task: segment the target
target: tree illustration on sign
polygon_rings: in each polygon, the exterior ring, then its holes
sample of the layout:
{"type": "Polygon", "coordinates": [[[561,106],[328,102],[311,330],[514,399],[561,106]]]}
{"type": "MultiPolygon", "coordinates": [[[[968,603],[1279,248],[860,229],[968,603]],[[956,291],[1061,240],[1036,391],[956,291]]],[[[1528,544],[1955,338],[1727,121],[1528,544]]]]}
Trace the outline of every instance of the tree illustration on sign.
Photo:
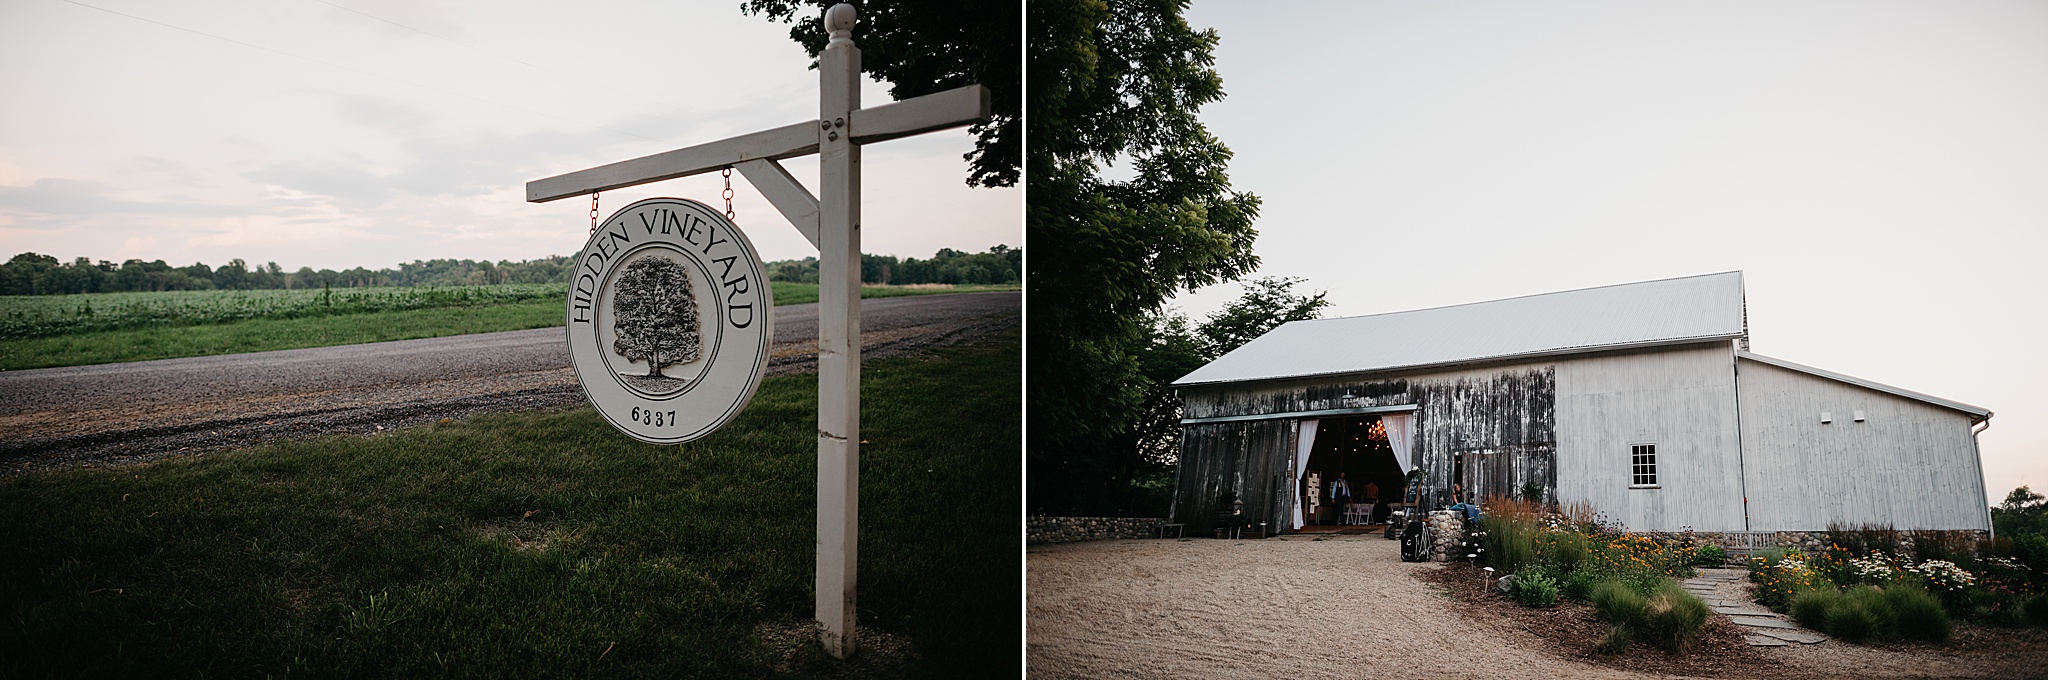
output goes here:
{"type": "Polygon", "coordinates": [[[648,362],[648,378],[663,378],[662,369],[668,366],[693,361],[699,358],[701,351],[697,312],[688,273],[682,265],[664,257],[655,256],[640,259],[626,266],[616,285],[613,302],[615,340],[612,346],[615,352],[630,359],[648,362]]]}

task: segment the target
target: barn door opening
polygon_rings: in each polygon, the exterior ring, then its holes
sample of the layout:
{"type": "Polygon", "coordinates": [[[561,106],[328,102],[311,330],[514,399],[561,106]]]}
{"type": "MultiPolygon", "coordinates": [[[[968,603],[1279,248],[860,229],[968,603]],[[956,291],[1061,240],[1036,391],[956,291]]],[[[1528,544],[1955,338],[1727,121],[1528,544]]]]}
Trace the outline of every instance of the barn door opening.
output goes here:
{"type": "Polygon", "coordinates": [[[1401,500],[1405,472],[1388,440],[1387,427],[1376,414],[1322,419],[1315,430],[1297,490],[1297,507],[1305,509],[1304,518],[1309,531],[1366,531],[1385,522],[1393,504],[1401,500]],[[1348,492],[1348,503],[1338,503],[1338,491],[1348,492]]]}

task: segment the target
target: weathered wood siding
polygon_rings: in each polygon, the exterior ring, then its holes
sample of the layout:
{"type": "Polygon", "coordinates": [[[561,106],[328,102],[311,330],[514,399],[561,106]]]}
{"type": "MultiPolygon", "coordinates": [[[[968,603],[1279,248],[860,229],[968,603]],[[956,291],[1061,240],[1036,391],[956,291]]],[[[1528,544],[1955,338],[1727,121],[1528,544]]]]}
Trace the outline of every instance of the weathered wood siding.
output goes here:
{"type": "Polygon", "coordinates": [[[1183,430],[1183,444],[1172,512],[1176,521],[1205,526],[1223,493],[1234,492],[1244,503],[1244,511],[1250,522],[1267,521],[1269,527],[1292,526],[1283,522],[1289,512],[1291,457],[1279,454],[1290,449],[1294,420],[1262,421],[1192,425],[1183,430]]]}
{"type": "Polygon", "coordinates": [[[1741,423],[1752,528],[1761,531],[1813,531],[1826,529],[1830,522],[1887,524],[1899,529],[1990,529],[1987,502],[1969,415],[1939,406],[1746,359],[1739,364],[1741,423]],[[1819,423],[1823,411],[1833,413],[1833,424],[1819,423]],[[1865,411],[1865,422],[1854,422],[1855,410],[1865,411]]]}
{"type": "MultiPolygon", "coordinates": [[[[1450,486],[1455,481],[1478,493],[1513,494],[1527,481],[1555,487],[1554,378],[1547,362],[1435,373],[1392,379],[1294,382],[1183,391],[1188,418],[1283,413],[1334,408],[1415,405],[1413,463],[1430,471],[1430,497],[1433,505],[1449,504],[1450,486]],[[1465,479],[1452,480],[1457,454],[1466,456],[1465,479]]],[[[1265,467],[1256,470],[1278,482],[1262,492],[1269,494],[1265,512],[1291,520],[1294,486],[1292,478],[1296,419],[1266,421],[1191,425],[1184,428],[1178,498],[1204,492],[1212,499],[1224,489],[1245,488],[1234,476],[1245,464],[1223,462],[1266,458],[1265,467]],[[1257,433],[1248,425],[1272,428],[1257,433]]],[[[1250,508],[1252,494],[1239,490],[1250,508]]]]}
{"type": "Polygon", "coordinates": [[[1740,447],[1736,409],[1732,344],[1706,343],[1577,357],[1556,362],[1558,485],[1555,498],[1562,502],[1583,501],[1634,531],[1743,531],[1740,447]],[[1656,444],[1659,488],[1631,489],[1631,445],[1652,442],[1656,444]]]}
{"type": "MultiPolygon", "coordinates": [[[[1454,481],[1479,494],[1518,495],[1524,483],[1543,484],[1546,499],[1587,502],[1630,529],[1650,531],[1744,531],[1732,346],[1725,342],[1690,345],[1359,379],[1350,377],[1184,389],[1186,417],[1198,418],[1414,404],[1413,463],[1429,471],[1431,505],[1448,504],[1454,481]],[[1660,489],[1630,489],[1630,444],[1642,442],[1658,444],[1660,489]],[[1453,479],[1460,455],[1465,459],[1463,478],[1453,479]]],[[[1275,430],[1250,443],[1244,423],[1193,425],[1184,429],[1181,493],[1220,493],[1236,470],[1219,461],[1267,457],[1283,491],[1270,499],[1269,513],[1290,518],[1293,420],[1271,421],[1275,430]]]]}

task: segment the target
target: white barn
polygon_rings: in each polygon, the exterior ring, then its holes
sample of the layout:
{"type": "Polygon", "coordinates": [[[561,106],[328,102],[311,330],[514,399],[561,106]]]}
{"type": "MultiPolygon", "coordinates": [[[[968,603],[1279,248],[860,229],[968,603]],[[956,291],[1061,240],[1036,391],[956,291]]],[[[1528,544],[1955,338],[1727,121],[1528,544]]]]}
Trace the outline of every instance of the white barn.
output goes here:
{"type": "Polygon", "coordinates": [[[1976,438],[1993,413],[1986,409],[1749,352],[1742,273],[1728,272],[1395,313],[1288,323],[1174,382],[1184,402],[1182,448],[1174,511],[1177,521],[1201,522],[1227,492],[1242,501],[1249,518],[1283,530],[1342,519],[1328,504],[1330,482],[1342,474],[1359,504],[1374,502],[1376,518],[1401,497],[1403,474],[1415,466],[1426,470],[1425,503],[1439,508],[1460,493],[1521,496],[1525,487],[1540,486],[1549,500],[1586,503],[1632,531],[1741,533],[1825,531],[1831,523],[1888,525],[1901,530],[1990,530],[1989,514],[1976,438]]]}

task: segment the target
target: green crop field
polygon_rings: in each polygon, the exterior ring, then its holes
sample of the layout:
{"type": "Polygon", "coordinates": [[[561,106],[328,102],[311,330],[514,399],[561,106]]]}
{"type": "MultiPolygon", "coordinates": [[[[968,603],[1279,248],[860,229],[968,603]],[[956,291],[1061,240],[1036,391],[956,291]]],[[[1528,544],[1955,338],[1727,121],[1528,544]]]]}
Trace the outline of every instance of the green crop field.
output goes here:
{"type": "MultiPolygon", "coordinates": [[[[812,614],[816,377],[768,379],[741,418],[709,438],[676,447],[645,446],[615,432],[589,408],[481,416],[366,438],[338,436],[177,458],[139,467],[51,471],[0,481],[0,677],[816,677],[841,673],[814,645],[782,645],[812,614]]],[[[864,369],[859,605],[861,624],[910,642],[914,655],[869,657],[867,677],[1005,677],[1021,671],[1020,581],[1019,340],[1015,333],[929,358],[875,361],[864,369]]]]}
{"type": "MultiPolygon", "coordinates": [[[[563,323],[567,284],[512,284],[487,286],[122,293],[40,296],[0,296],[0,371],[350,344],[547,327],[563,323]]],[[[993,290],[1018,290],[1012,286],[863,286],[863,298],[993,290]]],[[[776,304],[808,304],[818,299],[817,285],[776,282],[773,287],[776,304]]]]}

